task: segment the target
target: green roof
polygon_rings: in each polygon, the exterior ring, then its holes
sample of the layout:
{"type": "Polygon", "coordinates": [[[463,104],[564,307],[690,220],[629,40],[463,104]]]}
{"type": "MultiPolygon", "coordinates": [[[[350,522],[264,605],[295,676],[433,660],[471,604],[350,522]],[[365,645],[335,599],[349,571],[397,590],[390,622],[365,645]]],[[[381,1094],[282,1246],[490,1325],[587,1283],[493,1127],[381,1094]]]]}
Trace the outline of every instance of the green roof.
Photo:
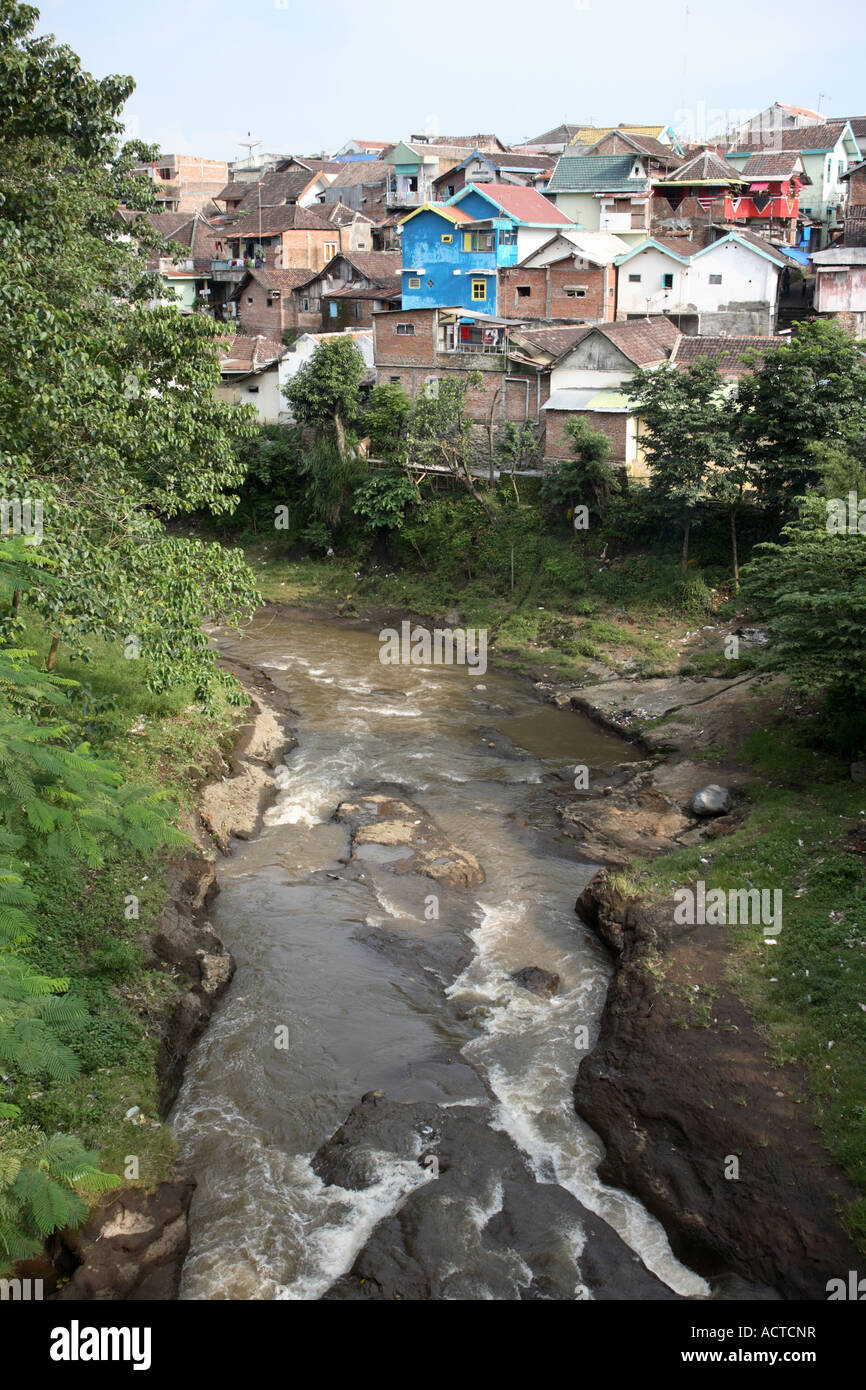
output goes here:
{"type": "Polygon", "coordinates": [[[546,190],[548,194],[576,192],[630,192],[641,187],[645,180],[631,177],[631,172],[640,157],[637,153],[630,155],[599,156],[593,155],[572,155],[565,153],[559,160],[546,190]]]}

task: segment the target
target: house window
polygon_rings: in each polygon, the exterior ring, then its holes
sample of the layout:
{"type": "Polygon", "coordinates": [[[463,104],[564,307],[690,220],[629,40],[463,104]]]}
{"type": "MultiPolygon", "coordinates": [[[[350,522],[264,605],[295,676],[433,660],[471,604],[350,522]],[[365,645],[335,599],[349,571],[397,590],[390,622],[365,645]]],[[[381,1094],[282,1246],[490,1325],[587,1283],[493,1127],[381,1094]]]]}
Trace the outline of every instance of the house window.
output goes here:
{"type": "Polygon", "coordinates": [[[325,260],[328,261],[337,255],[337,243],[328,242],[324,244],[323,251],[325,260]]]}
{"type": "Polygon", "coordinates": [[[356,300],[354,303],[354,316],[358,321],[362,316],[362,304],[360,300],[356,300]]]}
{"type": "Polygon", "coordinates": [[[420,289],[421,285],[421,281],[420,277],[410,277],[408,281],[408,288],[413,289],[420,289]]]}
{"type": "Polygon", "coordinates": [[[453,244],[453,234],[446,233],[441,235],[441,242],[444,244],[453,244]]]}
{"type": "Polygon", "coordinates": [[[472,294],[471,296],[473,301],[482,301],[487,299],[487,285],[485,279],[472,279],[472,294]]]}
{"type": "Polygon", "coordinates": [[[414,336],[415,332],[415,325],[411,323],[401,323],[396,326],[396,334],[399,336],[414,336]]]}
{"type": "Polygon", "coordinates": [[[529,297],[531,294],[531,287],[526,285],[519,285],[516,287],[517,297],[529,297]]]}
{"type": "Polygon", "coordinates": [[[248,305],[252,305],[254,303],[254,299],[253,296],[247,296],[247,301],[248,305]]]}
{"type": "Polygon", "coordinates": [[[463,236],[463,252],[493,251],[495,243],[495,236],[493,232],[465,232],[463,236]]]}
{"type": "Polygon", "coordinates": [[[718,285],[722,284],[722,274],[709,274],[709,283],[714,285],[718,285]]]}
{"type": "Polygon", "coordinates": [[[401,380],[399,376],[391,376],[389,379],[391,384],[400,384],[400,380],[401,380]]]}
{"type": "Polygon", "coordinates": [[[266,301],[267,307],[272,307],[273,303],[272,297],[268,294],[266,301]]]}
{"type": "Polygon", "coordinates": [[[672,273],[663,274],[662,281],[663,289],[668,290],[673,289],[674,278],[672,273]]]}
{"type": "Polygon", "coordinates": [[[641,279],[641,275],[639,274],[629,274],[628,278],[630,283],[640,283],[641,279]]]}
{"type": "Polygon", "coordinates": [[[517,231],[513,228],[500,231],[500,245],[516,245],[517,241],[517,231]]]}
{"type": "Polygon", "coordinates": [[[582,298],[586,297],[587,291],[586,287],[570,286],[572,287],[565,287],[565,295],[569,298],[582,298]]]}
{"type": "Polygon", "coordinates": [[[308,297],[303,297],[301,301],[301,307],[303,312],[309,312],[310,306],[310,301],[308,297]]]}

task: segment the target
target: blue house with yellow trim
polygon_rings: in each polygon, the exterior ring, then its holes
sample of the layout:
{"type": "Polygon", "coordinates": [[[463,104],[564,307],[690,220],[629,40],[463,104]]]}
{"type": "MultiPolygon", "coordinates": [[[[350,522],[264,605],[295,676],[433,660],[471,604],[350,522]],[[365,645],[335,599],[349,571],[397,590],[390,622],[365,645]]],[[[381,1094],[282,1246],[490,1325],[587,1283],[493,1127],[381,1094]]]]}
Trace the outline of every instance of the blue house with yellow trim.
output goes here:
{"type": "Polygon", "coordinates": [[[517,185],[469,184],[445,204],[425,204],[402,219],[402,308],[464,307],[495,316],[497,303],[497,278],[499,269],[513,265],[547,241],[554,232],[572,224],[566,216],[532,187],[517,185]]]}

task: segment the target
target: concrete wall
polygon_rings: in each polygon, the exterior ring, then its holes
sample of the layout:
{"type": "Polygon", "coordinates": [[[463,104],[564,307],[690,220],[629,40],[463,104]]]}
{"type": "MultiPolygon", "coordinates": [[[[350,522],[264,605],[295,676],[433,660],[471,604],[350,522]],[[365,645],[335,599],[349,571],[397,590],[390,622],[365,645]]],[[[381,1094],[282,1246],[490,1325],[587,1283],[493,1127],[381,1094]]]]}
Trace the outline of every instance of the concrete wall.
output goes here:
{"type": "Polygon", "coordinates": [[[222,382],[216,389],[217,398],[230,404],[251,404],[256,407],[259,424],[275,424],[287,422],[290,417],[287,404],[280,391],[280,379],[278,364],[238,381],[222,382]]]}
{"type": "Polygon", "coordinates": [[[701,255],[684,264],[656,248],[647,248],[618,267],[617,319],[650,314],[699,314],[701,333],[727,332],[769,334],[774,330],[780,268],[749,248],[735,242],[721,241],[701,255]],[[664,289],[663,275],[673,275],[671,289],[664,289]],[[721,284],[711,283],[711,276],[721,275],[721,284]],[[634,274],[641,277],[638,283],[630,279],[634,274]]]}

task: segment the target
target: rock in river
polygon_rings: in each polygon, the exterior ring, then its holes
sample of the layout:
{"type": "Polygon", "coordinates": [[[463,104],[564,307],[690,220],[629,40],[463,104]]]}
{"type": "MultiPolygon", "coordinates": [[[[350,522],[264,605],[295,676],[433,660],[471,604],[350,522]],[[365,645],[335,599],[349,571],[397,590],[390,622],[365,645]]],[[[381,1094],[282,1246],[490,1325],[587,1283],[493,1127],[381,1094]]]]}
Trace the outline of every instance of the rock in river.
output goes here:
{"type": "Polygon", "coordinates": [[[730,792],[717,784],[710,784],[696,793],[691,803],[691,809],[694,814],[703,817],[711,817],[725,814],[732,810],[733,804],[730,792]]]}
{"type": "Polygon", "coordinates": [[[356,802],[342,802],[335,813],[336,820],[348,823],[351,829],[351,858],[386,864],[390,871],[399,874],[423,874],[448,887],[463,888],[485,883],[485,874],[475,856],[453,844],[420,806],[413,802],[387,793],[377,792],[364,796],[356,802]]]}
{"type": "Polygon", "coordinates": [[[526,966],[512,973],[511,977],[517,985],[537,995],[550,997],[558,991],[560,980],[559,975],[536,966],[526,966]]]}

